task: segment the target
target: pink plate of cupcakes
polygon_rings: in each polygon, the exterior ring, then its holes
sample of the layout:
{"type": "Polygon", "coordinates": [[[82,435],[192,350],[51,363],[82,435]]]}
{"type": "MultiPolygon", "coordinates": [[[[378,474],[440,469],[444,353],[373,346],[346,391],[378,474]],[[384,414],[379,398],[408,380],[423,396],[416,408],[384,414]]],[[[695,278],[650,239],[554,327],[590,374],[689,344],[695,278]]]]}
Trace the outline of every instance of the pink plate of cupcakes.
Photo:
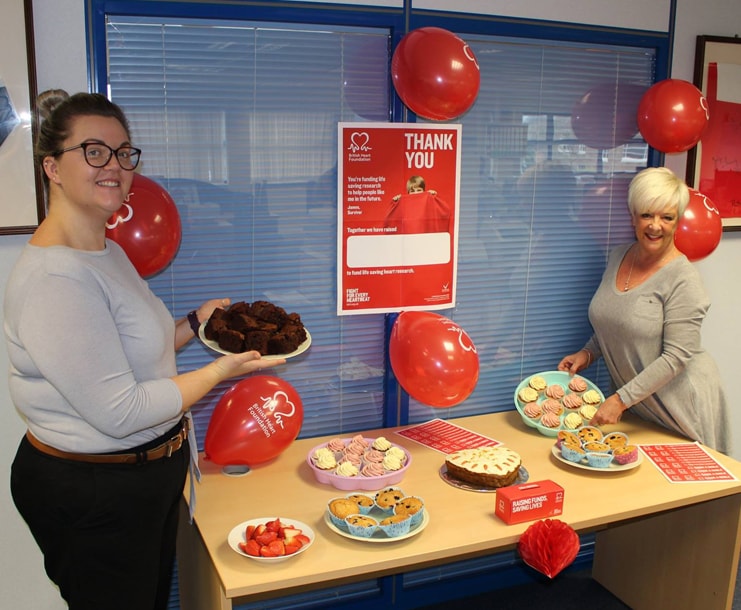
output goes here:
{"type": "Polygon", "coordinates": [[[378,490],[401,481],[410,465],[412,458],[408,451],[399,445],[392,443],[382,436],[370,438],[359,434],[348,438],[335,438],[317,445],[309,451],[306,460],[317,481],[345,491],[359,490],[368,491],[378,490]]]}

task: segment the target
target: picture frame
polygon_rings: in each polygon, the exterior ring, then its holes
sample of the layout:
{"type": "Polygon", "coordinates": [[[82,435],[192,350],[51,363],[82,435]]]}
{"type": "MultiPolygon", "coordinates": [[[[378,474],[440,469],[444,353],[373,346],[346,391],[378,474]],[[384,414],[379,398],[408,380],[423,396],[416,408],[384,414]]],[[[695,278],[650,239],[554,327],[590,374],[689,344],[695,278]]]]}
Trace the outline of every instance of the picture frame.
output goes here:
{"type": "Polygon", "coordinates": [[[693,82],[702,92],[708,103],[709,123],[699,143],[687,153],[687,184],[700,192],[711,200],[721,215],[724,231],[741,231],[741,37],[697,36],[693,82]]]}
{"type": "Polygon", "coordinates": [[[32,233],[44,217],[45,209],[41,176],[34,166],[33,145],[36,126],[33,120],[37,91],[33,28],[32,0],[8,3],[3,9],[3,17],[0,21],[0,182],[3,186],[3,196],[0,200],[0,235],[32,233]]]}

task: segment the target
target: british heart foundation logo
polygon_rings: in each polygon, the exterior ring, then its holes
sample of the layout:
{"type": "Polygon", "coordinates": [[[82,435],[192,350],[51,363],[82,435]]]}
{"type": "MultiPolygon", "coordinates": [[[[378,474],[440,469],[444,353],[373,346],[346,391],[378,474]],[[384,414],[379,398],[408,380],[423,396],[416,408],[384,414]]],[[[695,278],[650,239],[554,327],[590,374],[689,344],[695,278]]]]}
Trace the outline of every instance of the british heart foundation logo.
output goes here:
{"type": "Polygon", "coordinates": [[[371,158],[370,152],[372,149],[369,144],[370,140],[370,135],[366,132],[353,132],[350,136],[350,142],[347,148],[349,152],[348,157],[348,161],[369,161],[371,158]]]}

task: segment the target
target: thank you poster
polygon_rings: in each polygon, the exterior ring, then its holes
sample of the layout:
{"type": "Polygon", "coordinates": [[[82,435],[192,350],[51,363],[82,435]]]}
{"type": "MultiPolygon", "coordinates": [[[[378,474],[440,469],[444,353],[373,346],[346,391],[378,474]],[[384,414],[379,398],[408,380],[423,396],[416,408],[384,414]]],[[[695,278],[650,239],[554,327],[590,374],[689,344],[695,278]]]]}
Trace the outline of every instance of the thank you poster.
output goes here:
{"type": "Polygon", "coordinates": [[[338,139],[338,315],[390,312],[405,310],[430,310],[450,308],[455,304],[458,226],[461,126],[376,123],[339,123],[338,139]]]}

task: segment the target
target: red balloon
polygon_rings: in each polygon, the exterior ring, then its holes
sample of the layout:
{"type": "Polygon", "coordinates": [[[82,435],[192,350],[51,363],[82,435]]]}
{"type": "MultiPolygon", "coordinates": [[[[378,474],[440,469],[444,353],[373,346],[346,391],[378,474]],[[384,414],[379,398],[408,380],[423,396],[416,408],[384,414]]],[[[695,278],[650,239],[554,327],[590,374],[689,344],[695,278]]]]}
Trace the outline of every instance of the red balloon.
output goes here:
{"type": "Polygon", "coordinates": [[[718,210],[710,199],[701,193],[690,188],[690,198],[689,203],[678,223],[677,229],[674,235],[674,242],[677,248],[692,262],[703,259],[714,251],[720,242],[722,235],[722,220],[718,210]]]}
{"type": "Polygon", "coordinates": [[[409,311],[400,313],[392,329],[389,346],[389,353],[392,370],[403,389],[413,398],[426,405],[438,408],[452,407],[464,401],[472,392],[477,384],[479,373],[479,361],[477,351],[471,339],[462,328],[447,318],[434,313],[409,311]]]}
{"type": "Polygon", "coordinates": [[[280,455],[298,436],[303,422],[303,410],[301,398],[291,384],[277,377],[259,375],[241,380],[224,393],[213,411],[206,434],[204,450],[207,458],[220,465],[252,465],[268,461],[280,455]]]}
{"type": "Polygon", "coordinates": [[[135,174],[127,199],[106,225],[106,236],[119,244],[124,250],[134,266],[142,277],[147,277],[160,272],[172,261],[179,247],[182,233],[180,217],[175,203],[167,191],[156,182],[139,174],[135,174]]]}
{"type": "Polygon", "coordinates": [[[518,550],[525,563],[552,579],[575,560],[580,547],[579,537],[571,526],[557,519],[545,519],[534,523],[527,528],[518,541],[518,550]]]}
{"type": "Polygon", "coordinates": [[[466,112],[475,102],[480,87],[480,70],[476,57],[468,44],[454,34],[444,29],[435,27],[423,27],[410,32],[402,38],[392,57],[392,75],[394,86],[403,103],[417,115],[432,120],[447,120],[455,118],[466,112]]]}
{"type": "Polygon", "coordinates": [[[640,101],[637,118],[640,131],[647,143],[659,151],[667,153],[677,153],[686,151],[695,146],[700,139],[709,122],[708,102],[700,90],[691,83],[677,79],[666,79],[655,84],[649,88],[640,101]]]}
{"type": "Polygon", "coordinates": [[[571,123],[574,133],[579,141],[590,147],[598,149],[611,149],[631,141],[638,131],[636,116],[639,103],[646,89],[645,87],[633,84],[608,82],[597,85],[586,93],[577,101],[572,110],[571,123]]]}

